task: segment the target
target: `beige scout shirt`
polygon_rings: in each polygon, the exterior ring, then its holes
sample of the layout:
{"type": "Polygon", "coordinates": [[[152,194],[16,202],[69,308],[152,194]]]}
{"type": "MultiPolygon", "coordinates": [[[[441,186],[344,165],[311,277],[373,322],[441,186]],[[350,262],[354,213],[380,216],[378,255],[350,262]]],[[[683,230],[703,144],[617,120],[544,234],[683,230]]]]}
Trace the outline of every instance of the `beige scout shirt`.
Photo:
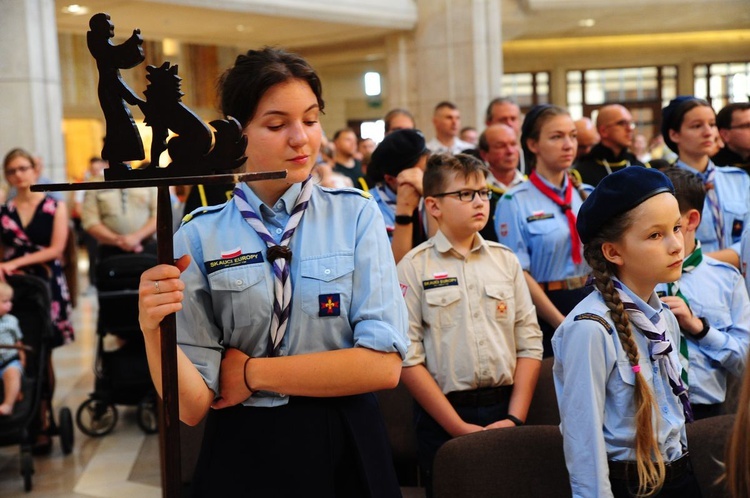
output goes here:
{"type": "Polygon", "coordinates": [[[464,259],[439,230],[434,237],[416,247],[405,256],[396,267],[409,314],[409,338],[411,342],[403,366],[408,367],[423,363],[444,393],[513,384],[517,357],[542,359],[542,335],[536,317],[536,312],[519,261],[510,249],[498,243],[486,241],[477,233],[471,252],[464,259]]]}
{"type": "Polygon", "coordinates": [[[124,190],[109,189],[105,190],[90,190],[85,193],[81,216],[83,228],[86,230],[100,223],[118,234],[125,235],[132,233],[144,226],[149,219],[156,216],[157,206],[157,188],[133,188],[124,190]]]}

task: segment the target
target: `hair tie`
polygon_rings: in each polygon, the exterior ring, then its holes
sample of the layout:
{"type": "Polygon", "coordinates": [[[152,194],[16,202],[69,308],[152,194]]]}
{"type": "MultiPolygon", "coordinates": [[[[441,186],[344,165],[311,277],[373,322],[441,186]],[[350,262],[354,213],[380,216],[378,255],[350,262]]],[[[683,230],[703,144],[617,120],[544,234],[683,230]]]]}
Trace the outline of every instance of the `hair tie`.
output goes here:
{"type": "Polygon", "coordinates": [[[634,365],[636,366],[632,366],[632,370],[635,374],[640,373],[641,369],[640,365],[634,365]]]}

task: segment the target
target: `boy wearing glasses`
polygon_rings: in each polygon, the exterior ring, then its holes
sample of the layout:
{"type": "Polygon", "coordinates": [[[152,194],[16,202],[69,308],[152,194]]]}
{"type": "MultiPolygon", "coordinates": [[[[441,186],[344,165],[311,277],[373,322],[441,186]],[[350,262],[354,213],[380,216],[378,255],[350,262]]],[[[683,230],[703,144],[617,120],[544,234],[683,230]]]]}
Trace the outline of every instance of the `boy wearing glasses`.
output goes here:
{"type": "Polygon", "coordinates": [[[399,279],[409,313],[409,335],[411,342],[403,365],[402,380],[418,403],[416,421],[419,461],[429,497],[431,493],[431,474],[433,459],[440,446],[453,437],[481,430],[516,426],[524,423],[537,379],[542,357],[542,336],[520,263],[514,254],[502,244],[484,240],[478,232],[486,225],[489,215],[489,191],[486,184],[487,168],[472,156],[437,154],[429,159],[422,183],[426,209],[437,221],[439,227],[436,235],[410,251],[398,265],[399,279]]]}
{"type": "Polygon", "coordinates": [[[597,130],[600,136],[600,143],[594,146],[591,151],[580,159],[575,166],[582,182],[595,187],[604,177],[614,172],[629,166],[645,166],[629,149],[633,144],[635,124],[631,113],[624,107],[618,103],[601,107],[596,120],[597,130]]]}

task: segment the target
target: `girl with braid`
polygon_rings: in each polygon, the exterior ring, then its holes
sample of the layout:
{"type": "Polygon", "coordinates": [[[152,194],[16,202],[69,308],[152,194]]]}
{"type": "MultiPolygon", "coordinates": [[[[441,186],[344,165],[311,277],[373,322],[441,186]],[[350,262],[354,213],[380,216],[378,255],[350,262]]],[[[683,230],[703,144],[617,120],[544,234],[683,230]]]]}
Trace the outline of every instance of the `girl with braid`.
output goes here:
{"type": "Polygon", "coordinates": [[[672,282],[680,278],[684,251],[680,212],[671,182],[662,172],[643,168],[626,168],[605,177],[584,203],[578,213],[577,229],[584,246],[584,256],[592,269],[596,290],[575,307],[557,330],[552,340],[555,355],[554,378],[560,412],[566,462],[574,497],[670,497],[691,498],[701,496],[688,459],[685,424],[692,416],[678,354],[680,330],[676,318],[653,290],[659,282],[672,282]]]}
{"type": "Polygon", "coordinates": [[[591,290],[591,286],[585,286],[590,269],[583,258],[582,247],[575,228],[576,216],[587,192],[569,171],[576,154],[577,144],[577,127],[566,109],[546,104],[533,107],[526,116],[523,124],[521,141],[527,161],[533,168],[528,181],[515,186],[498,201],[494,218],[498,241],[511,249],[520,260],[543,334],[544,357],[552,355],[551,338],[555,330],[574,306],[578,304],[591,290]]]}

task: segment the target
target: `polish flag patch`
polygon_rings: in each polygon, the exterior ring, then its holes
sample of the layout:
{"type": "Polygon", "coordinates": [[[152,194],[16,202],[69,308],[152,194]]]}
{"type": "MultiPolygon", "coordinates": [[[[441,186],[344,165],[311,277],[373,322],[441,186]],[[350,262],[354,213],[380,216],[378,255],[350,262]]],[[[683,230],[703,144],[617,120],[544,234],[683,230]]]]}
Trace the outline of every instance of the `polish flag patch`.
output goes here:
{"type": "Polygon", "coordinates": [[[242,248],[238,247],[227,251],[222,251],[221,254],[221,258],[224,259],[229,259],[237,257],[241,255],[241,249],[242,248]]]}
{"type": "Polygon", "coordinates": [[[406,294],[408,290],[408,286],[402,283],[399,283],[401,291],[403,297],[405,297],[406,294]]]}
{"type": "Polygon", "coordinates": [[[436,272],[438,273],[434,273],[433,278],[434,279],[443,279],[448,277],[448,272],[436,272]]]}

